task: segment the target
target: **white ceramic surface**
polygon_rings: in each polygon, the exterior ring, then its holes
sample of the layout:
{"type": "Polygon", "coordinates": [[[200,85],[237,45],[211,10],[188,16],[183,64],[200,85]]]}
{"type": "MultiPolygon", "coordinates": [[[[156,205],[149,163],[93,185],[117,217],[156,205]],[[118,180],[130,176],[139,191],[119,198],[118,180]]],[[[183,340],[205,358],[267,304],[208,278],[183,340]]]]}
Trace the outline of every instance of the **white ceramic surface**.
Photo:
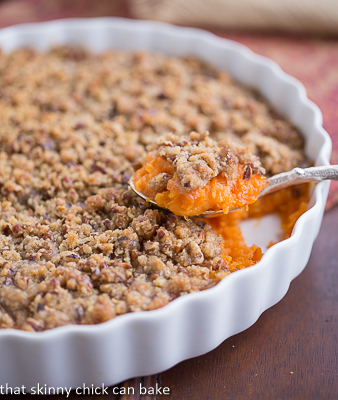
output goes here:
{"type": "MultiPolygon", "coordinates": [[[[311,201],[311,208],[298,219],[291,237],[267,250],[261,261],[255,266],[232,274],[212,289],[182,297],[159,310],[123,315],[103,324],[94,326],[68,326],[40,333],[33,333],[11,330],[0,330],[0,385],[6,383],[12,387],[25,385],[28,389],[38,384],[56,387],[77,387],[83,384],[111,385],[132,377],[160,372],[185,359],[200,355],[213,349],[227,338],[251,326],[265,310],[279,301],[286,293],[291,282],[304,268],[308,260],[313,243],[318,233],[329,188],[329,182],[322,182],[316,186],[311,201]]],[[[174,55],[194,55],[207,60],[219,68],[228,70],[238,81],[257,88],[279,113],[291,119],[306,137],[306,153],[319,165],[328,164],[331,150],[331,140],[322,127],[322,115],[318,108],[307,98],[303,86],[295,79],[287,75],[273,61],[253,53],[243,45],[217,37],[202,30],[176,27],[160,23],[109,18],[95,19],[73,19],[9,27],[0,31],[0,47],[7,52],[22,46],[32,46],[44,51],[54,44],[71,43],[81,44],[96,52],[111,48],[132,50],[141,49],[163,52],[174,55]]],[[[272,220],[263,223],[244,227],[247,240],[264,246],[280,228],[272,220]],[[270,231],[271,235],[262,235],[270,231]]]]}

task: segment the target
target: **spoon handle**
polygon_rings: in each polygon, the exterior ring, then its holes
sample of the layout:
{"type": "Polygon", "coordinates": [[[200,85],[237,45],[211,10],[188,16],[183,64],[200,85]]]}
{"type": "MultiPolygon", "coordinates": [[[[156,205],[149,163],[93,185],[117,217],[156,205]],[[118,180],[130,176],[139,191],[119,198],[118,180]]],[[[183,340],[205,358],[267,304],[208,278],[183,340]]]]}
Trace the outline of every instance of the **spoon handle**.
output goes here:
{"type": "Polygon", "coordinates": [[[261,197],[268,194],[284,188],[290,186],[302,183],[309,182],[318,182],[324,180],[338,180],[338,165],[330,165],[328,166],[320,166],[307,168],[303,169],[297,167],[290,171],[275,175],[267,179],[266,181],[268,185],[265,189],[263,189],[258,197],[261,197]]]}

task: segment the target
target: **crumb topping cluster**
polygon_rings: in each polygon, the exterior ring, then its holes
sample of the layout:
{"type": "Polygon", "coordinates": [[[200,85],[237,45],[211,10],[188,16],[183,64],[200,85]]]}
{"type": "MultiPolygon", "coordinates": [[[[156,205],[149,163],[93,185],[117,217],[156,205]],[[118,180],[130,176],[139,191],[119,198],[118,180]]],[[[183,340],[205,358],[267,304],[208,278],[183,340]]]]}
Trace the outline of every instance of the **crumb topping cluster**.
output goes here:
{"type": "MultiPolygon", "coordinates": [[[[68,324],[98,324],[123,313],[160,308],[177,297],[214,286],[229,273],[229,259],[221,256],[220,243],[222,239],[204,222],[182,218],[153,209],[129,190],[129,178],[145,159],[147,145],[154,143],[161,136],[172,132],[178,140],[186,131],[211,132],[203,141],[235,142],[259,157],[268,175],[304,163],[303,139],[292,125],[279,117],[254,93],[236,84],[228,75],[196,59],[170,57],[158,54],[109,51],[99,55],[93,55],[80,48],[60,47],[44,53],[23,49],[7,54],[0,54],[0,328],[15,328],[33,331],[40,331],[68,324]]],[[[183,173],[183,182],[193,186],[200,184],[191,166],[188,170],[192,176],[183,173]]],[[[206,178],[218,170],[229,173],[230,161],[223,165],[219,159],[216,167],[206,171],[206,178]]]]}
{"type": "MultiPolygon", "coordinates": [[[[160,138],[155,145],[149,147],[148,149],[153,153],[163,157],[172,165],[180,181],[180,189],[181,193],[188,193],[196,189],[204,187],[210,180],[220,174],[226,177],[228,182],[236,180],[238,173],[238,164],[244,165],[244,179],[248,179],[252,173],[257,173],[264,174],[265,170],[261,166],[259,158],[249,151],[248,148],[236,142],[230,143],[224,143],[224,146],[219,146],[216,141],[210,138],[209,132],[199,133],[195,132],[191,132],[189,136],[179,136],[171,134],[160,138]]],[[[166,173],[161,173],[151,180],[150,185],[155,191],[159,191],[173,177],[166,173]]]]}

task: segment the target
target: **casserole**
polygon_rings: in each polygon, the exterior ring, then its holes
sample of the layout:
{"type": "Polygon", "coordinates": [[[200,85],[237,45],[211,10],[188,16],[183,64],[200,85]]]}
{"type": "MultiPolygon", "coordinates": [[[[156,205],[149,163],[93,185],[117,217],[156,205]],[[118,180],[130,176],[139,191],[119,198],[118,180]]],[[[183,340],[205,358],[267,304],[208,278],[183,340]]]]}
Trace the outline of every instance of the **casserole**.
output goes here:
{"type": "MultiPolygon", "coordinates": [[[[261,261],[255,266],[230,275],[212,289],[179,298],[161,309],[145,313],[134,313],[124,315],[102,324],[93,326],[67,326],[40,333],[33,333],[10,330],[0,330],[0,382],[12,387],[24,385],[29,388],[45,384],[50,387],[80,387],[83,383],[98,385],[112,385],[131,377],[156,373],[168,368],[185,359],[199,355],[211,350],[228,337],[250,327],[262,312],[277,302],[285,295],[290,283],[305,267],[320,226],[329,187],[329,182],[322,182],[316,186],[311,199],[309,210],[298,219],[291,237],[267,250],[261,261]]],[[[141,50],[158,51],[178,56],[193,55],[206,60],[218,68],[227,70],[239,82],[256,88],[277,112],[288,118],[300,129],[306,140],[306,154],[318,165],[328,164],[331,148],[330,138],[322,127],[322,117],[317,107],[306,98],[305,90],[299,82],[285,74],[274,62],[254,54],[244,46],[217,37],[201,30],[175,27],[159,23],[109,18],[88,20],[71,19],[10,27],[0,31],[0,46],[5,53],[20,47],[29,46],[44,50],[59,44],[73,44],[82,45],[94,52],[100,52],[110,48],[130,50],[141,50]]],[[[257,244],[266,249],[268,242],[278,235],[279,228],[277,219],[270,215],[257,226],[245,221],[244,232],[247,241],[257,244]]]]}

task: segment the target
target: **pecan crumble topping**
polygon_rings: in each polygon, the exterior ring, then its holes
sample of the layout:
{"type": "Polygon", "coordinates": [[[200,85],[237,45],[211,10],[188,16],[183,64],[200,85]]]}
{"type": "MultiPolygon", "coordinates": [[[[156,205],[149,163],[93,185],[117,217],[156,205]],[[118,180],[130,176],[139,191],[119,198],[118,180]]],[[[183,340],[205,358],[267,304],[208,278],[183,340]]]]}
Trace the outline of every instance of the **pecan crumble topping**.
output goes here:
{"type": "MultiPolygon", "coordinates": [[[[193,131],[187,136],[167,135],[159,139],[155,145],[149,146],[149,151],[157,154],[165,158],[175,169],[180,181],[180,192],[187,193],[198,188],[202,188],[209,181],[220,174],[226,177],[228,181],[236,180],[238,172],[238,163],[244,164],[251,172],[264,174],[265,170],[262,167],[258,157],[249,151],[247,147],[240,146],[233,143],[224,143],[224,146],[218,145],[216,141],[210,138],[209,132],[205,132],[201,134],[193,131]]],[[[159,192],[165,184],[172,176],[165,174],[159,174],[153,178],[149,185],[159,192]]]]}
{"type": "MultiPolygon", "coordinates": [[[[14,328],[32,331],[41,331],[68,324],[98,324],[125,313],[160,308],[178,296],[212,287],[231,272],[232,258],[221,254],[221,238],[203,221],[186,219],[158,211],[128,190],[128,180],[145,159],[147,145],[154,143],[159,136],[171,133],[178,138],[189,131],[211,132],[203,141],[215,140],[220,143],[234,136],[242,158],[247,156],[245,148],[260,158],[268,174],[302,164],[305,160],[302,137],[290,123],[281,119],[253,92],[236,84],[227,74],[193,58],[177,58],[158,54],[109,51],[96,56],[78,47],[59,47],[43,53],[27,48],[0,56],[0,328],[14,328]]],[[[219,169],[231,174],[220,160],[201,180],[193,174],[193,165],[188,169],[190,176],[182,172],[184,187],[188,190],[219,169]]],[[[261,168],[250,155],[244,175],[249,176],[255,168],[261,168]]],[[[161,184],[168,178],[162,175],[153,185],[161,184]]]]}

